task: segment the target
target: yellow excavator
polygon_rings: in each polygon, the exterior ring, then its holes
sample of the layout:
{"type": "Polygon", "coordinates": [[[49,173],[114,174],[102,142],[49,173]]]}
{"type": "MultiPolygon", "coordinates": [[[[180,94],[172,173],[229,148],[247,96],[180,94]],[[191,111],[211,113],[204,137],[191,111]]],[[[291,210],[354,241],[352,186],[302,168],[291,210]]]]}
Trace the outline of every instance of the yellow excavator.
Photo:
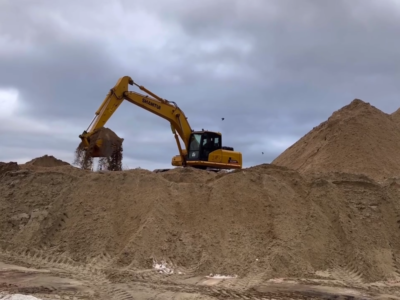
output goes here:
{"type": "MultiPolygon", "coordinates": [[[[171,128],[176,140],[179,151],[179,155],[172,157],[172,166],[179,167],[192,167],[200,169],[220,170],[223,169],[242,169],[242,154],[236,151],[231,147],[226,147],[222,146],[222,137],[221,133],[204,130],[200,131],[193,131],[184,113],[175,102],[169,101],[161,98],[144,87],[137,84],[128,76],[125,76],[120,78],[114,87],[109,92],[101,105],[95,114],[94,118],[87,129],[79,136],[86,149],[89,149],[89,144],[93,144],[91,137],[95,132],[103,127],[124,100],[136,105],[170,122],[171,128]],[[134,85],[149,95],[145,95],[132,91],[128,91],[128,85],[134,85]],[[184,147],[182,147],[179,137],[183,140],[184,147]]],[[[90,149],[89,157],[105,157],[101,150],[101,146],[105,143],[100,139],[95,141],[96,149],[90,149]]]]}

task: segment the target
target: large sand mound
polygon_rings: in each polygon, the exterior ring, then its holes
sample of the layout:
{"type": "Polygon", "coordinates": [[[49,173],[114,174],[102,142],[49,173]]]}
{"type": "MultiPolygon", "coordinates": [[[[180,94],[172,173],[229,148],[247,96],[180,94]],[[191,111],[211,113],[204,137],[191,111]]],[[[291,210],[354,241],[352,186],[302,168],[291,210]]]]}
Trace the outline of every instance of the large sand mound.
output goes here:
{"type": "Polygon", "coordinates": [[[24,247],[66,255],[75,260],[88,262],[95,257],[111,257],[114,267],[151,268],[154,260],[164,259],[184,272],[228,274],[261,274],[266,277],[298,275],[311,276],[317,271],[329,269],[333,275],[344,279],[372,281],[394,277],[396,264],[395,259],[400,253],[400,233],[397,223],[400,211],[398,182],[394,180],[380,185],[364,176],[335,173],[321,178],[304,178],[294,170],[272,165],[263,165],[238,172],[220,174],[190,169],[180,169],[158,174],[146,170],[94,173],[71,167],[57,168],[51,171],[41,168],[9,172],[0,181],[1,206],[0,221],[0,238],[2,246],[17,250],[24,247]]]}
{"type": "Polygon", "coordinates": [[[391,115],[386,114],[368,103],[355,99],[348,105],[333,113],[329,119],[316,127],[275,159],[272,163],[276,165],[285,166],[300,171],[301,173],[338,171],[343,172],[365,174],[377,180],[400,175],[400,132],[396,120],[400,120],[398,111],[391,115]]]}

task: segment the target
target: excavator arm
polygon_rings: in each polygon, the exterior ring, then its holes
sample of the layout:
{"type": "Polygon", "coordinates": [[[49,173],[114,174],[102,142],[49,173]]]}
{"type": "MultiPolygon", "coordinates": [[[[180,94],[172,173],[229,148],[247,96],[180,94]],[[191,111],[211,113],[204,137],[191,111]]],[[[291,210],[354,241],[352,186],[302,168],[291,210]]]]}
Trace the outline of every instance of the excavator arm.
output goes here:
{"type": "Polygon", "coordinates": [[[90,136],[105,125],[124,100],[136,105],[168,121],[174,134],[183,164],[185,163],[185,159],[189,145],[190,136],[193,131],[185,115],[175,102],[168,101],[159,97],[144,87],[137,84],[128,76],[124,76],[118,80],[117,84],[111,89],[95,114],[94,118],[90,124],[87,130],[80,135],[84,147],[88,147],[90,136]],[[141,90],[147,93],[149,95],[145,95],[128,90],[128,85],[135,85],[141,90]],[[180,136],[185,145],[185,149],[182,149],[178,135],[180,136]]]}

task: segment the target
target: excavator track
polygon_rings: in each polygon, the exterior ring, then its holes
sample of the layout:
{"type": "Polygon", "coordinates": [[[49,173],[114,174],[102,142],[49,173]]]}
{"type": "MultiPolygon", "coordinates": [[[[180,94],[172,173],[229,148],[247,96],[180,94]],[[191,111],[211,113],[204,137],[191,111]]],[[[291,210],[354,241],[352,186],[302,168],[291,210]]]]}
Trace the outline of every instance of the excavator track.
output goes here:
{"type": "MultiPolygon", "coordinates": [[[[226,170],[220,169],[210,168],[206,168],[208,169],[198,169],[201,170],[212,172],[227,172],[226,170]]],[[[160,173],[167,172],[173,169],[154,169],[153,172],[156,173],[160,173]]]]}
{"type": "Polygon", "coordinates": [[[155,173],[159,173],[166,172],[172,169],[156,169],[152,171],[155,173]]]}

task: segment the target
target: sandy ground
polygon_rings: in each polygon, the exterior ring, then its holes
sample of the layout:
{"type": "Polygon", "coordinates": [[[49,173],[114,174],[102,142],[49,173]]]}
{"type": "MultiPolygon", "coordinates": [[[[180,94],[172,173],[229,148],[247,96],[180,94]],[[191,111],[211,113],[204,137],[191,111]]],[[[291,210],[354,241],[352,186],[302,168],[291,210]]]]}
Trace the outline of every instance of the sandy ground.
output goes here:
{"type": "Polygon", "coordinates": [[[40,299],[102,299],[106,300],[149,299],[250,299],[258,300],[269,299],[400,299],[400,282],[379,282],[368,284],[358,284],[353,287],[349,287],[343,282],[331,278],[329,274],[321,274],[319,279],[284,278],[272,279],[263,282],[256,278],[215,278],[204,276],[193,276],[161,274],[157,269],[131,271],[124,269],[109,269],[106,264],[78,265],[69,264],[61,260],[57,262],[57,258],[22,255],[17,255],[13,253],[2,253],[0,257],[4,262],[0,262],[0,290],[2,295],[9,294],[22,294],[31,295],[40,299]],[[118,282],[115,278],[119,274],[124,274],[124,282],[118,282]]]}
{"type": "Polygon", "coordinates": [[[215,173],[188,168],[159,173],[139,169],[113,172],[94,172],[79,169],[48,155],[34,159],[24,165],[0,162],[0,293],[32,295],[41,299],[106,299],[117,300],[140,299],[253,299],[400,299],[400,142],[399,111],[389,115],[359,100],[354,100],[351,104],[339,110],[278,157],[272,164],[265,164],[229,173],[215,173]]]}
{"type": "Polygon", "coordinates": [[[42,168],[35,166],[8,166],[0,181],[0,194],[7,196],[0,201],[0,263],[0,292],[27,294],[43,299],[196,299],[400,299],[399,251],[400,247],[399,212],[400,180],[393,178],[380,183],[361,175],[336,173],[305,177],[290,169],[271,165],[264,165],[228,174],[219,174],[193,170],[175,170],[159,174],[143,170],[97,173],[76,169],[69,166],[42,168]],[[209,273],[239,276],[232,278],[218,278],[206,277],[209,273]]]}

